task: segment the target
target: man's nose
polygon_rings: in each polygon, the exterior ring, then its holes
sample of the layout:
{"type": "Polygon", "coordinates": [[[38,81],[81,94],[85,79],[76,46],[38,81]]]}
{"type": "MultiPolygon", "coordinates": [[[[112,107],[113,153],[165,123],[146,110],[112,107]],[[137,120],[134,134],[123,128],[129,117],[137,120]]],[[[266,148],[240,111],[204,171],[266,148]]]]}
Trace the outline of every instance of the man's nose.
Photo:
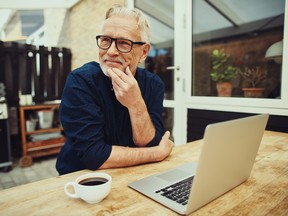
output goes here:
{"type": "Polygon", "coordinates": [[[112,55],[119,54],[119,52],[116,46],[116,41],[112,41],[111,45],[107,51],[107,53],[112,55]]]}

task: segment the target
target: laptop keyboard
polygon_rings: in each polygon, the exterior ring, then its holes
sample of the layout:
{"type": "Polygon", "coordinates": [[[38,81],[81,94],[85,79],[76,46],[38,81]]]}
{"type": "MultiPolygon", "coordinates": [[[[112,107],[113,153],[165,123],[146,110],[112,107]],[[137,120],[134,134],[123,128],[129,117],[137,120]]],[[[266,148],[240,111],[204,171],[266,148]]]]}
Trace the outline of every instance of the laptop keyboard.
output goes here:
{"type": "Polygon", "coordinates": [[[192,184],[193,178],[195,176],[192,176],[179,182],[175,183],[171,185],[156,191],[156,193],[157,193],[170,199],[180,204],[185,205],[188,203],[188,200],[192,184]]]}

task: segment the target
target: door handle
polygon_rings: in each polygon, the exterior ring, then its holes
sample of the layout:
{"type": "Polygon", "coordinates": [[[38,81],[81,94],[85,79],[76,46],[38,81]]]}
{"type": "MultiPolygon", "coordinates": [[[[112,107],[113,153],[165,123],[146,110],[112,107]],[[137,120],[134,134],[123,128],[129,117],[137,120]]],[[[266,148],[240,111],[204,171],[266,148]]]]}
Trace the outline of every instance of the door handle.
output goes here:
{"type": "Polygon", "coordinates": [[[180,69],[180,67],[178,66],[167,66],[166,69],[169,70],[175,70],[175,68],[178,72],[180,69]]]}

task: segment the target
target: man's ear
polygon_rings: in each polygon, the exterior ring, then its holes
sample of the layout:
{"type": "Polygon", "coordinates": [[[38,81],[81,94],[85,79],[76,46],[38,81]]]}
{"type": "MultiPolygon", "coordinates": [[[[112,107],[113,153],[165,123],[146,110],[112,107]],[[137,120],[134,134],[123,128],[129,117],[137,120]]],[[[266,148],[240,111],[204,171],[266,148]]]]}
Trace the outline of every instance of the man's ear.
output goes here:
{"type": "Polygon", "coordinates": [[[143,45],[142,54],[140,58],[139,63],[143,63],[147,57],[150,50],[151,45],[149,44],[145,44],[143,45]]]}

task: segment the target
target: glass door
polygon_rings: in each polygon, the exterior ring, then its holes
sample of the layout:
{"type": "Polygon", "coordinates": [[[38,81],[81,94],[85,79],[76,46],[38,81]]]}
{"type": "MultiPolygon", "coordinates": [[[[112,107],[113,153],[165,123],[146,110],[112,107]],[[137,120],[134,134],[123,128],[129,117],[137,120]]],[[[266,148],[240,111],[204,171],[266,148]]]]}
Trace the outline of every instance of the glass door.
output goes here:
{"type": "Polygon", "coordinates": [[[186,143],[186,109],[184,101],[184,78],[182,75],[184,70],[183,57],[179,51],[185,49],[184,36],[183,31],[185,31],[185,27],[183,24],[185,21],[185,14],[183,11],[184,6],[183,5],[184,0],[181,3],[174,0],[134,0],[132,7],[138,8],[146,14],[150,22],[152,30],[152,34],[151,43],[152,47],[144,66],[150,71],[158,74],[165,84],[164,106],[165,110],[163,114],[164,120],[165,130],[169,130],[176,145],[186,143]]]}
{"type": "Polygon", "coordinates": [[[285,85],[288,81],[287,70],[287,62],[285,57],[287,52],[287,29],[284,24],[288,22],[288,17],[286,14],[288,7],[287,1],[283,0],[271,1],[267,0],[263,1],[236,0],[216,1],[193,0],[190,8],[192,12],[191,23],[187,26],[191,28],[192,42],[192,55],[191,59],[193,67],[187,75],[187,79],[189,79],[189,86],[187,86],[189,98],[187,100],[190,104],[186,107],[196,109],[256,113],[267,113],[279,115],[287,115],[288,99],[288,93],[285,89],[285,85]],[[223,93],[224,85],[230,88],[223,93]]]}

